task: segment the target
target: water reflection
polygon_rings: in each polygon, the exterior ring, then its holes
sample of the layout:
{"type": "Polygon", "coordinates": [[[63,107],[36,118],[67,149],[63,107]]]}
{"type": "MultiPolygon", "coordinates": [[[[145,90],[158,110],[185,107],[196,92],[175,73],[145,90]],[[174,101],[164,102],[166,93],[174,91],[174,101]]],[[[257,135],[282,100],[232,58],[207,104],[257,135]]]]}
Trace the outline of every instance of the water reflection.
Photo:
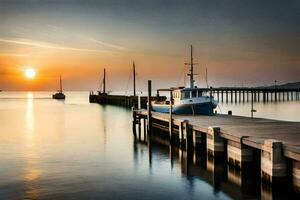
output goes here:
{"type": "Polygon", "coordinates": [[[28,92],[27,95],[27,99],[26,114],[25,119],[26,117],[26,126],[27,130],[26,132],[29,138],[31,138],[34,131],[34,111],[33,98],[33,94],[30,92],[28,92]]]}
{"type": "Polygon", "coordinates": [[[275,199],[298,198],[299,194],[292,192],[290,185],[267,185],[260,180],[260,170],[255,166],[246,166],[245,169],[241,170],[230,165],[223,159],[215,159],[212,157],[207,155],[205,151],[194,151],[188,152],[179,148],[174,145],[167,145],[166,142],[162,142],[162,138],[156,136],[159,134],[156,134],[151,136],[147,144],[135,140],[134,145],[134,153],[135,159],[140,159],[136,155],[140,148],[144,148],[147,147],[149,152],[149,169],[155,170],[152,164],[153,157],[162,156],[169,158],[170,166],[171,171],[176,170],[178,167],[185,178],[187,182],[187,193],[192,196],[195,191],[199,190],[196,183],[198,181],[203,181],[213,187],[213,193],[216,198],[225,198],[224,193],[234,199],[275,199]]]}
{"type": "Polygon", "coordinates": [[[39,197],[39,191],[37,185],[38,180],[41,175],[41,170],[37,169],[36,165],[37,165],[39,158],[38,154],[37,154],[34,137],[36,136],[34,135],[35,129],[35,121],[34,112],[33,93],[29,92],[27,94],[26,116],[26,138],[27,138],[24,151],[24,160],[25,164],[24,175],[24,198],[27,199],[38,199],[39,197]]]}
{"type": "MultiPolygon", "coordinates": [[[[88,104],[88,93],[75,93],[73,98],[72,93],[68,94],[68,99],[64,103],[47,98],[39,98],[37,93],[22,93],[20,98],[0,99],[0,117],[1,121],[0,142],[0,199],[138,199],[224,199],[261,198],[261,196],[274,196],[275,189],[269,190],[259,184],[252,189],[251,179],[247,179],[247,174],[229,168],[225,165],[209,158],[204,154],[187,153],[186,151],[174,146],[169,146],[167,141],[163,145],[153,138],[152,143],[141,135],[141,143],[133,139],[132,132],[132,113],[128,110],[119,107],[88,104]]],[[[47,95],[43,92],[42,97],[47,95]]],[[[52,96],[51,92],[47,96],[52,96]]]]}

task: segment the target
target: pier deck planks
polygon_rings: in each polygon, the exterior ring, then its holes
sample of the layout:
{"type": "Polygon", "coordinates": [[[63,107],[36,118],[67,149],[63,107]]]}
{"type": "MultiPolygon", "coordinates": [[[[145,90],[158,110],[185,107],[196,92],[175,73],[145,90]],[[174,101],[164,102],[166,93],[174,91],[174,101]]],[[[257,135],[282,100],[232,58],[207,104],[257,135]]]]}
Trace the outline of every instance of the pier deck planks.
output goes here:
{"type": "MultiPolygon", "coordinates": [[[[204,116],[182,115],[173,115],[174,124],[178,125],[182,120],[188,120],[193,129],[198,130],[203,132],[207,132],[207,128],[211,126],[215,126],[220,127],[222,137],[239,142],[240,142],[242,138],[242,143],[255,148],[261,149],[262,144],[265,139],[273,139],[281,141],[283,144],[284,152],[284,156],[300,161],[300,122],[291,122],[267,119],[259,118],[254,118],[252,119],[248,117],[237,116],[221,115],[219,114],[214,116],[204,116]]],[[[169,120],[169,114],[165,113],[160,113],[152,112],[152,117],[160,120],[168,122],[169,120]]],[[[138,113],[142,115],[147,115],[147,111],[141,109],[138,113]]]]}

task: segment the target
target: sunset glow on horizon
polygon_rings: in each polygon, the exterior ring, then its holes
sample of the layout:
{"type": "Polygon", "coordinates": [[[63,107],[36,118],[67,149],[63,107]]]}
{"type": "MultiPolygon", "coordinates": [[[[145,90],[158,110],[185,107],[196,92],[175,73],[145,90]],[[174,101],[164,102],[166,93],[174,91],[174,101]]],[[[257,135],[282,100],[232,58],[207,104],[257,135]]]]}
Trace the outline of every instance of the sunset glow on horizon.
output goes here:
{"type": "Polygon", "coordinates": [[[194,0],[184,1],[175,0],[170,3],[160,0],[156,0],[149,2],[132,0],[92,1],[47,1],[0,1],[0,90],[52,90],[57,87],[54,78],[60,74],[64,74],[64,83],[66,90],[99,90],[103,68],[107,70],[108,85],[109,90],[119,91],[128,89],[123,83],[129,80],[133,60],[137,68],[139,90],[145,90],[147,79],[152,79],[156,87],[180,86],[184,84],[185,62],[189,61],[189,46],[193,44],[195,52],[195,62],[199,63],[195,68],[195,72],[200,75],[195,77],[197,86],[205,86],[205,71],[207,67],[209,84],[215,86],[270,85],[276,80],[280,83],[299,81],[300,69],[300,61],[298,53],[300,49],[300,31],[299,24],[300,18],[296,11],[300,9],[300,2],[293,0],[284,3],[277,1],[267,2],[256,0],[244,4],[239,1],[198,1],[194,0]],[[30,84],[20,77],[20,71],[27,65],[34,66],[39,73],[30,84]]]}

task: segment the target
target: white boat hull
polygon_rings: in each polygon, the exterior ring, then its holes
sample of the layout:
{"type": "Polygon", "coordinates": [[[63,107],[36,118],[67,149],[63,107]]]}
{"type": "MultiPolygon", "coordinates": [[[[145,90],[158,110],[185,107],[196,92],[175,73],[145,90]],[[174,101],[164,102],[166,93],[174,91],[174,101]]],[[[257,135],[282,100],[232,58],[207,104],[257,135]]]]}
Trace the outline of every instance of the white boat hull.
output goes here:
{"type": "MultiPolygon", "coordinates": [[[[202,103],[184,104],[172,105],[172,113],[177,114],[186,114],[205,115],[213,115],[213,110],[216,108],[217,104],[213,102],[200,102],[202,103]]],[[[155,102],[152,106],[152,110],[156,112],[169,113],[170,111],[170,105],[164,104],[155,104],[155,102]]]]}

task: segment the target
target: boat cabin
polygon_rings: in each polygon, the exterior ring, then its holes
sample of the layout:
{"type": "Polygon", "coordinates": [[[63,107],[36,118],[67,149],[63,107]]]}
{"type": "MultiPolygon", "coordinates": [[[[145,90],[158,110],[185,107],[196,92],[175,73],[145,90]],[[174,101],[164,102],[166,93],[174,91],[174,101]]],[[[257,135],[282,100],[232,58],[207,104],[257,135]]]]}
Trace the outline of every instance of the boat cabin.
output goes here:
{"type": "MultiPolygon", "coordinates": [[[[188,101],[199,98],[204,96],[204,92],[202,89],[198,88],[192,88],[194,89],[189,88],[179,87],[180,88],[162,89],[158,89],[157,92],[157,96],[159,96],[159,92],[172,92],[173,100],[175,104],[184,101],[188,101]]],[[[169,100],[168,100],[164,103],[169,104],[169,100]]]]}

